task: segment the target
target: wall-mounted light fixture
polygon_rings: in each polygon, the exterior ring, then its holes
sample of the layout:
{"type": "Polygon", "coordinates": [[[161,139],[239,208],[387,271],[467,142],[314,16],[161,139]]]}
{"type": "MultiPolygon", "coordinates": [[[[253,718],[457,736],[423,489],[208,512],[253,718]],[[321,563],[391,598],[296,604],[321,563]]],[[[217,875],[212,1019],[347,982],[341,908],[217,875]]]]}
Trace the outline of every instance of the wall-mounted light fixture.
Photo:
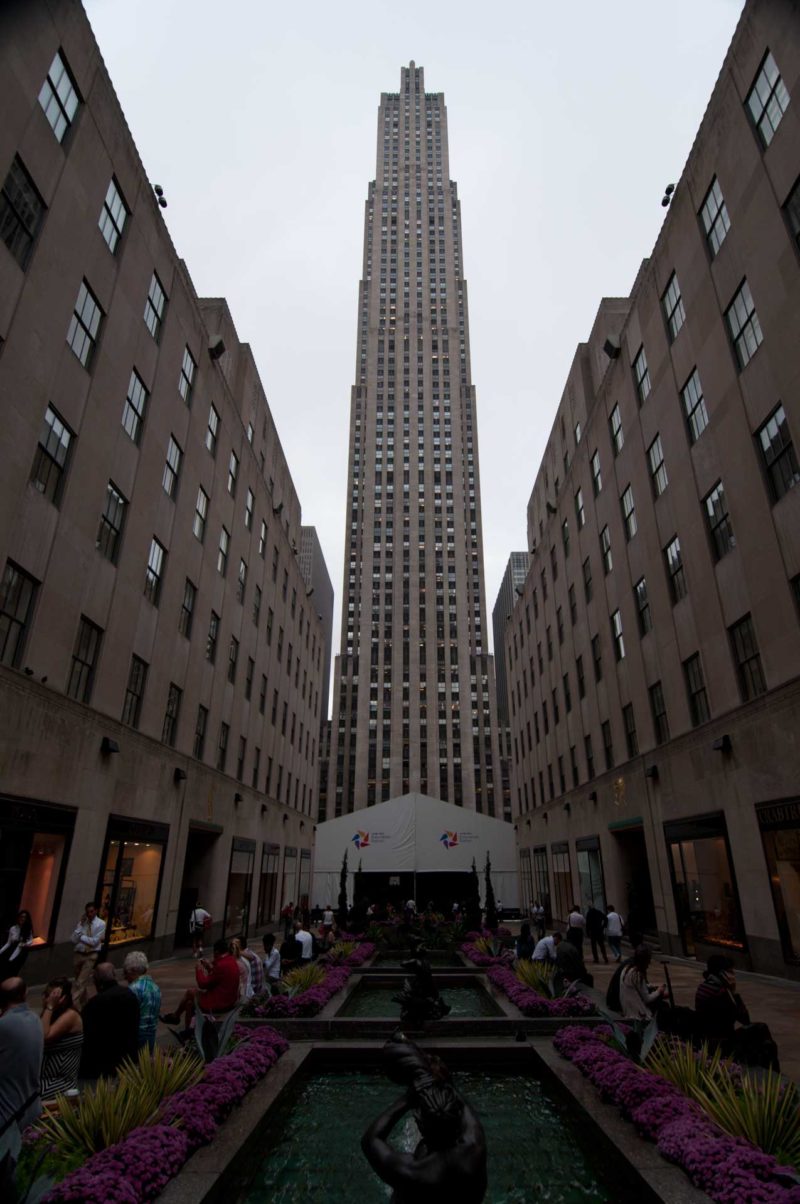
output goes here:
{"type": "Polygon", "coordinates": [[[175,767],[173,773],[173,780],[176,785],[183,781],[187,780],[187,776],[186,771],[179,767],[175,767]]]}
{"type": "Polygon", "coordinates": [[[571,814],[571,804],[569,801],[565,803],[564,802],[563,809],[567,814],[571,814]]]}
{"type": "Polygon", "coordinates": [[[266,814],[268,809],[266,804],[262,802],[261,809],[261,814],[262,816],[266,814]]]}
{"type": "Polygon", "coordinates": [[[645,777],[656,783],[659,779],[659,770],[657,765],[653,764],[646,769],[645,773],[645,777]]]}
{"type": "Polygon", "coordinates": [[[729,734],[725,734],[714,741],[712,745],[712,750],[728,754],[732,752],[732,742],[729,734]]]}
{"type": "Polygon", "coordinates": [[[117,742],[107,736],[104,736],[101,741],[100,750],[102,755],[107,756],[113,754],[117,754],[120,752],[120,748],[117,742]]]}
{"type": "Polygon", "coordinates": [[[240,792],[235,792],[234,797],[234,805],[238,805],[239,803],[243,801],[243,797],[240,792]]]}
{"type": "Polygon", "coordinates": [[[590,792],[588,797],[591,802],[596,804],[598,800],[598,796],[597,791],[594,790],[590,792]]]}

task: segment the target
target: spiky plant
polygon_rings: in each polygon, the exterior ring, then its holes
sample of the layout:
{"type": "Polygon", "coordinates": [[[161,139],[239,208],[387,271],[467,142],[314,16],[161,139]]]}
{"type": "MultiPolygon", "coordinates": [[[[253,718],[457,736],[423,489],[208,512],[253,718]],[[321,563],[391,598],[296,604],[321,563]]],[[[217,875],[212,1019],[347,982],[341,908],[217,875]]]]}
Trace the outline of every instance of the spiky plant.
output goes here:
{"type": "Polygon", "coordinates": [[[356,941],[338,941],[325,953],[325,960],[330,964],[334,965],[342,963],[354,952],[357,947],[356,941]]]}
{"type": "Polygon", "coordinates": [[[301,966],[287,972],[282,979],[286,993],[291,997],[301,993],[323,982],[325,977],[325,970],[317,964],[311,963],[306,966],[301,966]]]}
{"type": "Polygon", "coordinates": [[[778,1072],[771,1071],[744,1071],[740,1085],[733,1079],[722,1075],[715,1078],[706,1075],[702,1088],[694,1095],[700,1105],[724,1131],[736,1137],[743,1137],[765,1152],[774,1156],[780,1163],[800,1169],[800,1096],[794,1083],[784,1081],[778,1072]]]}
{"type": "Polygon", "coordinates": [[[719,1049],[710,1054],[705,1042],[697,1051],[689,1044],[672,1037],[660,1035],[647,1056],[646,1065],[648,1069],[678,1086],[683,1093],[691,1098],[697,1098],[697,1093],[702,1090],[709,1079],[714,1081],[731,1076],[731,1062],[723,1058],[719,1049]]]}
{"type": "Polygon", "coordinates": [[[554,968],[553,964],[543,961],[534,961],[526,959],[519,959],[515,965],[514,972],[519,981],[546,998],[553,996],[553,982],[554,968]]]}

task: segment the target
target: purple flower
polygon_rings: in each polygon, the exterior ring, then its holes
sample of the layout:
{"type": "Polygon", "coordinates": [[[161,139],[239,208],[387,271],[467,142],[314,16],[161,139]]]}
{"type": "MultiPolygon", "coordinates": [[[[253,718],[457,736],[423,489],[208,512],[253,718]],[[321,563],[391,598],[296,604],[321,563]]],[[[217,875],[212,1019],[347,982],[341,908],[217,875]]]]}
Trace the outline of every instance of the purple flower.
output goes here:
{"type": "Polygon", "coordinates": [[[488,977],[495,987],[502,991],[525,1016],[532,1017],[542,1016],[571,1017],[595,1014],[594,1004],[585,996],[579,995],[568,998],[548,999],[519,981],[514,973],[505,966],[495,965],[488,972],[488,977]]]}

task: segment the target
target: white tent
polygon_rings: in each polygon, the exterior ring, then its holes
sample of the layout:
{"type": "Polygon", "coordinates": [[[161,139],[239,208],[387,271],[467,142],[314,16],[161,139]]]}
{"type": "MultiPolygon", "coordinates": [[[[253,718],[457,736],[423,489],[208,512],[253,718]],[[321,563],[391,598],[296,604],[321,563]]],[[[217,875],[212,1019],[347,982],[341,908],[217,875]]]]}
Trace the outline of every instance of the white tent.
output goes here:
{"type": "Polygon", "coordinates": [[[484,872],[487,850],[490,855],[492,883],[496,899],[506,908],[519,907],[519,890],[515,834],[512,824],[423,795],[412,793],[319,824],[316,829],[311,903],[325,905],[338,899],[343,856],[348,851],[348,899],[352,903],[353,875],[360,867],[364,873],[378,872],[391,874],[414,873],[470,872],[474,858],[478,870],[482,902],[484,890],[484,872]]]}

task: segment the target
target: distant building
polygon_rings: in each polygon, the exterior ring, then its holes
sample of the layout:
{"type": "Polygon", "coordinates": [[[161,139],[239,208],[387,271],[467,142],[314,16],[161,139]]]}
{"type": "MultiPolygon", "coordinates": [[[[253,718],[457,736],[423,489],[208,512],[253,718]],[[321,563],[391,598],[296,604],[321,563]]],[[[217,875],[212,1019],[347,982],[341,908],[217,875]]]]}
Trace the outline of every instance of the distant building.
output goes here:
{"type": "Polygon", "coordinates": [[[112,951],[133,941],[156,956],[188,941],[188,913],[197,901],[213,914],[212,936],[231,935],[276,920],[283,898],[297,899],[309,890],[326,638],[317,597],[310,603],[295,549],[302,536],[300,505],[250,349],[239,340],[224,299],[199,299],[172,243],[83,10],[76,3],[56,0],[46,5],[7,4],[0,15],[0,360],[0,838],[0,926],[11,923],[19,906],[32,912],[37,942],[26,971],[38,982],[71,966],[71,933],[90,897],[100,902],[112,951]]]}
{"type": "Polygon", "coordinates": [[[523,885],[529,897],[548,898],[554,919],[564,921],[573,899],[615,906],[666,951],[703,957],[722,949],[743,966],[796,977],[800,972],[800,625],[800,468],[800,25],[795,4],[748,1],[651,257],[642,266],[630,297],[603,300],[588,341],[577,350],[527,510],[531,568],[506,630],[514,793],[523,885]]]}
{"type": "Polygon", "coordinates": [[[324,644],[322,661],[323,673],[321,688],[320,730],[327,721],[331,666],[334,600],[334,592],[316,530],[313,526],[302,526],[298,561],[307,589],[306,595],[309,608],[315,611],[322,627],[324,644]]]}
{"type": "Polygon", "coordinates": [[[425,92],[423,70],[412,63],[401,71],[401,91],[380,96],[376,180],[369,185],[365,214],[364,258],[359,297],[356,379],[351,400],[341,651],[336,659],[327,819],[413,792],[495,815],[500,784],[493,672],[486,631],[475,388],[471,380],[467,295],[461,241],[461,215],[455,182],[450,179],[446,109],[443,94],[425,92]]]}
{"type": "Polygon", "coordinates": [[[527,552],[512,552],[501,581],[492,615],[495,671],[498,718],[501,726],[507,727],[509,723],[509,705],[508,698],[505,653],[506,626],[511,617],[515,604],[524,584],[529,568],[531,557],[527,552]]]}

